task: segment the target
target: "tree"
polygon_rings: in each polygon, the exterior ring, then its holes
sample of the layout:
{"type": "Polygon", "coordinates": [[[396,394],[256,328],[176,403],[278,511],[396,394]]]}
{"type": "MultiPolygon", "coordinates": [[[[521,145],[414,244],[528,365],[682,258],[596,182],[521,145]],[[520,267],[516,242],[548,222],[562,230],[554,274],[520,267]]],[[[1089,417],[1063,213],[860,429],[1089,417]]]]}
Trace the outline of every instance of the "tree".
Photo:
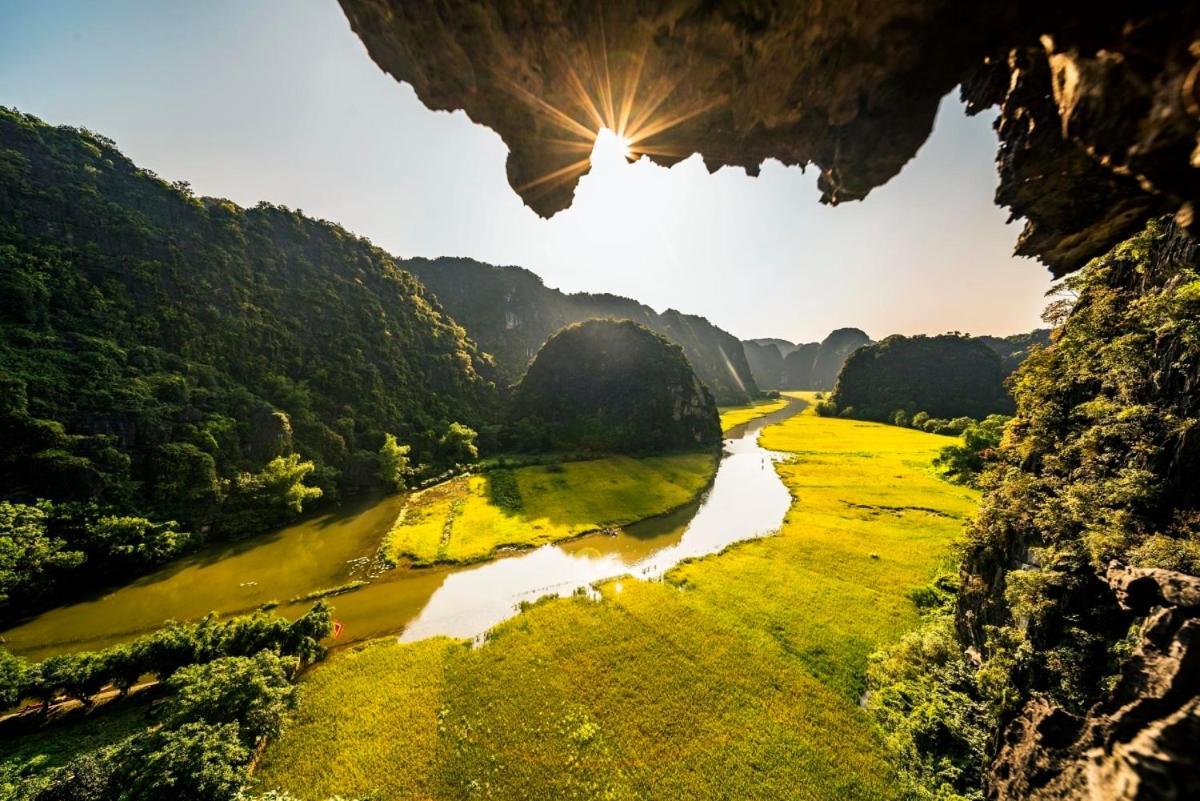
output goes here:
{"type": "Polygon", "coordinates": [[[297,665],[297,660],[264,650],[251,657],[223,657],[210,662],[181,668],[166,682],[174,693],[165,705],[164,725],[177,726],[186,722],[201,721],[210,724],[238,723],[244,745],[253,746],[263,737],[273,737],[279,734],[284,716],[295,704],[295,688],[289,680],[297,665]]]}
{"type": "Polygon", "coordinates": [[[408,479],[412,472],[410,466],[409,455],[412,448],[408,445],[400,445],[394,434],[387,434],[378,454],[379,472],[379,478],[385,487],[399,491],[406,488],[408,479]]]}
{"type": "Polygon", "coordinates": [[[478,458],[478,449],[476,445],[477,432],[464,424],[452,422],[439,440],[439,449],[443,459],[450,464],[465,464],[473,461],[478,458]]]}
{"type": "Polygon", "coordinates": [[[13,595],[19,595],[44,582],[52,582],[56,572],[77,567],[85,561],[83,552],[70,549],[65,541],[48,534],[48,519],[53,506],[44,502],[34,506],[0,500],[0,604],[9,603],[13,595]]]}
{"type": "Polygon", "coordinates": [[[165,727],[139,739],[122,761],[115,783],[123,789],[122,797],[144,801],[227,801],[239,792],[245,781],[245,770],[253,752],[243,743],[238,723],[214,725],[202,722],[187,722],[177,728],[165,727]]]}
{"type": "Polygon", "coordinates": [[[11,654],[8,650],[0,647],[0,708],[9,708],[17,704],[21,699],[24,693],[27,665],[24,660],[11,654]]]}

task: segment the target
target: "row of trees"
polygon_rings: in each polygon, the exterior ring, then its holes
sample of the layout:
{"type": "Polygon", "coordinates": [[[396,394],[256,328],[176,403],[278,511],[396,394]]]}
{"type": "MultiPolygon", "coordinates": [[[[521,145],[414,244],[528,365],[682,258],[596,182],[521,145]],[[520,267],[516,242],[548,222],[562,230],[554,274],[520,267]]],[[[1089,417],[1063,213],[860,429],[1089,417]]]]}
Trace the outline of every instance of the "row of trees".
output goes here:
{"type": "Polygon", "coordinates": [[[329,607],[321,602],[294,623],[261,613],[220,622],[211,617],[192,624],[174,624],[133,642],[96,653],[58,656],[30,666],[0,651],[0,684],[7,703],[20,696],[40,697],[44,702],[62,696],[87,701],[105,685],[124,690],[146,673],[161,678],[169,695],[164,702],[152,708],[148,728],[122,740],[79,755],[60,768],[23,778],[12,790],[13,801],[123,801],[134,798],[147,801],[231,801],[242,792],[252,760],[267,738],[278,736],[296,697],[294,681],[301,666],[322,654],[319,641],[329,633],[332,621],[329,607]]]}
{"type": "Polygon", "coordinates": [[[181,668],[231,656],[248,656],[266,650],[307,663],[322,655],[320,640],[328,635],[332,626],[331,609],[325,602],[318,602],[308,613],[294,621],[262,612],[221,621],[214,614],[192,623],[168,623],[165,627],[126,644],[116,645],[101,651],[58,655],[32,665],[0,648],[0,706],[11,707],[23,699],[40,700],[47,709],[52,702],[64,698],[89,703],[92,697],[107,686],[125,692],[143,677],[152,676],[164,681],[181,668]]]}

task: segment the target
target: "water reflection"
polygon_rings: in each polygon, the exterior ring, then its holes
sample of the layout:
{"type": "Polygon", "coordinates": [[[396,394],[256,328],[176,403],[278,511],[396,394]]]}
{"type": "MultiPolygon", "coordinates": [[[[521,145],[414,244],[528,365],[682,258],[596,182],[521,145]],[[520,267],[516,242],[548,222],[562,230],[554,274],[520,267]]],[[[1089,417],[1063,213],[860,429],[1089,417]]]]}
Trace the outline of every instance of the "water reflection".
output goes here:
{"type": "MultiPolygon", "coordinates": [[[[656,578],[684,559],[718,552],[731,543],[769,534],[778,528],[790,505],[790,495],[771,465],[780,456],[757,445],[758,429],[798,412],[800,403],[731,431],[712,486],[700,501],[668,517],[635,525],[614,536],[590,537],[563,544],[544,546],[531,552],[450,574],[401,634],[401,640],[411,641],[437,635],[473,638],[515,613],[520,603],[548,595],[568,595],[599,580],[627,574],[643,578],[656,578]]],[[[370,594],[374,586],[355,594],[370,594]]]]}
{"type": "Polygon", "coordinates": [[[5,633],[8,649],[36,660],[60,652],[98,649],[153,629],[167,619],[191,619],[216,609],[223,614],[245,611],[268,602],[280,602],[279,611],[294,618],[312,603],[288,600],[315,590],[336,586],[354,578],[370,578],[370,584],[332,600],[345,629],[339,645],[399,632],[405,642],[437,635],[473,638],[515,613],[520,603],[551,594],[567,595],[594,582],[625,574],[656,578],[683,559],[715,553],[734,542],[767,534],[778,528],[791,502],[771,463],[780,456],[757,446],[757,431],[798,412],[805,404],[798,400],[786,408],[730,430],[712,486],[700,500],[669,515],[630,526],[614,535],[599,534],[512,555],[476,566],[452,568],[400,569],[370,574],[375,551],[404,501],[400,495],[314,519],[251,542],[210,548],[104,596],[52,610],[5,633]]]}

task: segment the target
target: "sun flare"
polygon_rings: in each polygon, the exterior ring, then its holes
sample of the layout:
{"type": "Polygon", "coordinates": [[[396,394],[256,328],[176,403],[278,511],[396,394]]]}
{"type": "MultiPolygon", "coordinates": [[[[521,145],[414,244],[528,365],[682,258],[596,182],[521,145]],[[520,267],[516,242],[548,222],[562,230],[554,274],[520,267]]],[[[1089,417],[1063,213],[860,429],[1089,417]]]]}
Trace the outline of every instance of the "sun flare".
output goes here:
{"type": "Polygon", "coordinates": [[[631,141],[607,128],[602,128],[596,136],[590,157],[591,164],[610,162],[615,162],[620,159],[631,162],[637,159],[633,151],[631,141]]]}

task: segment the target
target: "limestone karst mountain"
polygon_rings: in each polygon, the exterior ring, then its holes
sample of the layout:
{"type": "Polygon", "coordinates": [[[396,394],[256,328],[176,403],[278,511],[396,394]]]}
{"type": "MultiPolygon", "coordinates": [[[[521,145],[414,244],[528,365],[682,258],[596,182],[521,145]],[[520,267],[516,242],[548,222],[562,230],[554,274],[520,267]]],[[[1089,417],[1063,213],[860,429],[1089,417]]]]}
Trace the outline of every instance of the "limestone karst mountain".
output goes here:
{"type": "Polygon", "coordinates": [[[403,266],[419,278],[438,298],[447,311],[483,350],[493,355],[504,378],[513,383],[521,377],[533,357],[550,336],[563,327],[592,318],[632,319],[680,345],[698,375],[721,405],[743,404],[759,393],[740,341],[704,318],[670,309],[660,313],[634,300],[610,294],[575,293],[571,295],[546,286],[535,273],[520,267],[488,265],[468,258],[408,259],[403,266]]]}

